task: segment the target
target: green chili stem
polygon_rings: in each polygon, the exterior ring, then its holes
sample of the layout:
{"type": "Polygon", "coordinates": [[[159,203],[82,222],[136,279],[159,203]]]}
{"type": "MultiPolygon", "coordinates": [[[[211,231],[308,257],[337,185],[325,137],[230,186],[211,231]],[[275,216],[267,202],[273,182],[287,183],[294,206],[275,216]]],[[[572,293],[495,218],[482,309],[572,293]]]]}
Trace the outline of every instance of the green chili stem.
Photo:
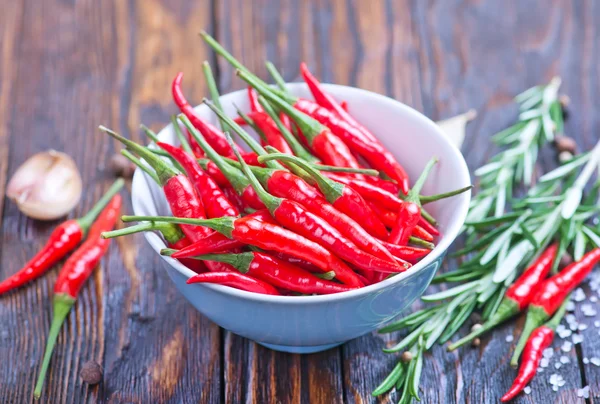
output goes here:
{"type": "Polygon", "coordinates": [[[141,169],[148,175],[159,185],[160,185],[159,179],[156,173],[149,167],[131,153],[126,149],[122,149],[121,154],[134,164],[141,169]]]}
{"type": "Polygon", "coordinates": [[[274,64],[269,61],[265,63],[267,70],[281,91],[286,92],[284,93],[289,94],[289,91],[287,90],[286,83],[284,79],[277,69],[274,64]]]}
{"type": "Polygon", "coordinates": [[[425,204],[437,201],[443,199],[451,197],[468,191],[474,187],[470,185],[465,187],[455,190],[449,192],[432,195],[427,196],[421,195],[419,197],[421,204],[425,204]]]}
{"type": "MultiPolygon", "coordinates": [[[[216,82],[214,77],[212,71],[211,67],[208,61],[204,61],[202,66],[204,75],[209,89],[209,93],[212,101],[219,110],[224,111],[220,102],[220,96],[216,82]]],[[[222,131],[225,132],[229,131],[229,125],[223,119],[219,117],[219,120],[222,131]]]]}
{"type": "Polygon", "coordinates": [[[271,118],[274,121],[280,132],[292,150],[295,155],[307,161],[315,163],[319,161],[319,159],[312,155],[298,140],[283,124],[280,119],[278,115],[271,106],[265,98],[261,95],[259,95],[258,100],[263,107],[265,111],[271,118]]]}
{"type": "Polygon", "coordinates": [[[171,118],[171,122],[174,128],[176,135],[180,142],[183,150],[192,155],[193,155],[193,151],[186,137],[183,133],[179,124],[179,122],[176,115],[172,115],[171,118]]]}
{"type": "Polygon", "coordinates": [[[116,194],[121,190],[124,184],[124,180],[121,177],[114,182],[108,190],[94,206],[83,216],[78,219],[77,220],[83,233],[86,234],[89,229],[98,216],[110,201],[115,194],[116,194]]]}

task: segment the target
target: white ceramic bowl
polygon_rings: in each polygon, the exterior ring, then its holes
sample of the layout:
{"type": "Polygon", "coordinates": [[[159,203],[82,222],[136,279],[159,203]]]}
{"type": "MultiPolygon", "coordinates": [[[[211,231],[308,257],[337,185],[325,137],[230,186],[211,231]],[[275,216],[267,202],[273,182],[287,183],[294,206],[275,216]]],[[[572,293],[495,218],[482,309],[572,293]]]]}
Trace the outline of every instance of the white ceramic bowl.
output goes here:
{"type": "MultiPolygon", "coordinates": [[[[466,217],[471,193],[465,194],[426,206],[437,219],[442,233],[433,252],[408,271],[384,281],[358,290],[333,295],[285,297],[260,295],[218,285],[200,284],[187,285],[186,280],[195,273],[175,260],[163,256],[167,272],[177,288],[196,309],[222,327],[273,349],[290,352],[307,353],[324,350],[370,332],[397,316],[417,298],[421,296],[439,267],[448,248],[457,235],[466,217]]],[[[336,85],[326,85],[327,90],[338,99],[347,101],[352,115],[375,134],[388,149],[392,151],[414,181],[431,157],[436,155],[439,159],[423,190],[423,194],[434,194],[452,190],[471,184],[468,169],[460,152],[431,120],[408,106],[387,97],[355,88],[336,85]]],[[[137,169],[132,184],[133,207],[135,215],[171,215],[161,190],[142,172],[137,169]]],[[[222,96],[222,103],[230,117],[235,115],[234,103],[245,110],[249,109],[245,89],[222,96]]],[[[147,233],[146,238],[157,254],[166,245],[157,234],[147,233]]],[[[170,124],[157,135],[163,141],[175,144],[177,139],[170,124]]],[[[311,97],[304,83],[289,84],[289,90],[300,97],[311,97]]],[[[201,116],[214,123],[216,118],[205,105],[196,108],[201,116]]]]}

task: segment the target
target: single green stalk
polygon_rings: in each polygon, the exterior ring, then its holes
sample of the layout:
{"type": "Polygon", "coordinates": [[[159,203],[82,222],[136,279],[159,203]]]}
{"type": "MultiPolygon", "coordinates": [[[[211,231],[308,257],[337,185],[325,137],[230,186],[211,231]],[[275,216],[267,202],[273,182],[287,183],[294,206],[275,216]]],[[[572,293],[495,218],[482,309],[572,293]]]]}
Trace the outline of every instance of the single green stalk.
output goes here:
{"type": "Polygon", "coordinates": [[[265,142],[267,141],[266,136],[262,130],[258,127],[252,119],[239,108],[236,105],[236,109],[238,114],[248,125],[252,127],[257,134],[261,139],[261,140],[265,142]]]}
{"type": "MultiPolygon", "coordinates": [[[[238,150],[234,148],[234,152],[237,158],[243,172],[256,192],[257,196],[264,204],[273,216],[274,213],[279,207],[283,201],[283,199],[274,196],[267,192],[263,187],[248,165],[246,164],[238,150]]],[[[230,135],[226,132],[226,137],[231,146],[233,144],[233,140],[230,135]]]]}
{"type": "Polygon", "coordinates": [[[465,187],[454,190],[449,192],[426,196],[420,194],[419,198],[422,205],[434,202],[439,200],[444,199],[461,194],[472,189],[474,187],[471,185],[465,187]]]}
{"type": "Polygon", "coordinates": [[[212,160],[219,169],[228,180],[238,195],[242,195],[245,190],[249,185],[248,181],[240,171],[226,162],[225,158],[218,154],[208,143],[196,128],[194,127],[186,116],[180,116],[180,119],[209,159],[212,160]]]}
{"type": "Polygon", "coordinates": [[[122,149],[120,153],[135,165],[145,172],[148,175],[159,185],[159,181],[158,177],[154,171],[152,170],[139,159],[126,149],[122,149]]]}
{"type": "MultiPolygon", "coordinates": [[[[232,55],[219,44],[214,38],[204,31],[201,31],[200,35],[203,39],[216,53],[220,55],[224,58],[233,66],[237,69],[245,71],[248,74],[252,75],[249,69],[248,69],[232,55]]],[[[281,96],[285,96],[287,92],[273,88],[273,91],[277,92],[281,96]]],[[[261,80],[257,76],[253,76],[258,80],[265,85],[268,86],[268,84],[261,80]]]]}
{"type": "Polygon", "coordinates": [[[263,107],[264,110],[275,123],[280,132],[292,150],[295,155],[309,162],[314,163],[319,162],[319,159],[312,155],[298,140],[283,124],[275,111],[265,98],[261,95],[259,95],[258,100],[263,107]]]}
{"type": "Polygon", "coordinates": [[[435,248],[435,244],[413,236],[412,235],[409,239],[409,243],[414,245],[432,250],[435,248]]]}
{"type": "MultiPolygon", "coordinates": [[[[221,262],[229,264],[239,271],[240,273],[245,274],[249,272],[250,266],[254,258],[254,254],[251,252],[245,252],[241,253],[209,254],[191,257],[189,257],[196,260],[207,261],[221,262]]],[[[164,249],[160,251],[162,255],[166,251],[170,255],[176,251],[169,250],[164,249]]]]}
{"type": "MultiPolygon", "coordinates": [[[[204,61],[202,67],[203,71],[208,87],[210,96],[212,101],[219,110],[223,110],[222,106],[220,102],[220,96],[216,82],[214,77],[212,71],[211,67],[208,61],[204,61]]],[[[229,126],[226,121],[219,117],[219,121],[220,125],[222,131],[225,132],[229,131],[229,126]]]]}
{"type": "Polygon", "coordinates": [[[144,124],[140,124],[140,128],[143,130],[147,137],[149,137],[154,143],[158,143],[160,141],[158,138],[158,137],[154,131],[153,131],[145,125],[144,124]]]}
{"type": "Polygon", "coordinates": [[[115,132],[101,125],[99,129],[119,141],[136,154],[146,160],[146,161],[155,171],[159,180],[159,183],[163,186],[172,178],[179,174],[174,169],[169,166],[157,156],[143,146],[123,137],[115,132]]]}
{"type": "Polygon", "coordinates": [[[335,273],[334,271],[327,271],[329,272],[321,273],[313,273],[312,275],[324,280],[332,280],[334,279],[336,274],[335,273]]]}
{"type": "Polygon", "coordinates": [[[289,93],[286,86],[286,82],[273,63],[269,61],[265,63],[267,70],[281,91],[286,92],[284,93],[289,93]]]}
{"type": "Polygon", "coordinates": [[[424,184],[433,167],[438,161],[437,157],[433,157],[433,158],[429,160],[422,172],[415,183],[406,196],[405,201],[414,203],[421,207],[420,196],[419,195],[424,184]]]}
{"type": "Polygon", "coordinates": [[[53,316],[42,363],[34,391],[34,398],[39,399],[41,395],[44,381],[46,376],[58,334],[67,316],[76,300],[69,296],[63,294],[59,294],[53,296],[53,316]]]}
{"type": "Polygon", "coordinates": [[[520,356],[532,332],[547,321],[550,316],[548,314],[543,307],[531,305],[528,309],[525,325],[524,326],[521,335],[511,358],[510,365],[515,368],[517,367],[520,356]]]}
{"type": "Polygon", "coordinates": [[[239,218],[230,217],[226,217],[207,219],[200,219],[184,218],[168,216],[131,216],[125,215],[120,218],[124,222],[144,221],[173,223],[180,224],[187,224],[208,227],[224,235],[229,238],[232,238],[232,232],[234,228],[234,222],[239,218]]]}
{"type": "MultiPolygon", "coordinates": [[[[169,154],[165,151],[161,149],[157,148],[153,148],[145,147],[156,155],[158,155],[167,158],[175,167],[180,172],[185,172],[182,166],[169,154]]],[[[154,132],[145,125],[141,124],[140,126],[144,131],[147,136],[156,144],[160,141],[158,137],[155,132],[154,132]]]]}
{"type": "Polygon", "coordinates": [[[177,115],[172,115],[171,118],[171,122],[174,128],[177,137],[180,142],[181,146],[182,149],[186,152],[193,156],[193,151],[186,137],[183,133],[180,126],[179,127],[179,122],[177,118],[177,115]]]}
{"type": "Polygon", "coordinates": [[[177,224],[162,222],[148,222],[146,223],[142,223],[124,228],[101,233],[101,237],[104,239],[114,238],[146,231],[159,231],[168,243],[175,244],[185,236],[177,224]]]}
{"type": "Polygon", "coordinates": [[[114,182],[108,190],[94,206],[83,216],[77,219],[76,220],[82,230],[85,235],[89,229],[98,216],[115,195],[121,190],[124,185],[124,181],[121,177],[114,182]]]}

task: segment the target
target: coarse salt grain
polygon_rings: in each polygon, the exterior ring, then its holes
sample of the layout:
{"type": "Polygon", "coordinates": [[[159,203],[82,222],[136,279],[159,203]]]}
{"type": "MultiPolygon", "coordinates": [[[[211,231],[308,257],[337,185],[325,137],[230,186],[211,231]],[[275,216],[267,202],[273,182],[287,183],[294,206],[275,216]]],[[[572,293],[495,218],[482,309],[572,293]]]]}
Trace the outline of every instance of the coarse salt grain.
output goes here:
{"type": "Polygon", "coordinates": [[[559,369],[562,365],[560,362],[556,362],[554,365],[555,369],[559,369]]]}
{"type": "Polygon", "coordinates": [[[531,392],[531,387],[527,386],[523,389],[523,392],[527,395],[529,395],[531,392]]]}
{"type": "Polygon", "coordinates": [[[506,342],[512,342],[514,340],[514,336],[512,335],[507,335],[505,339],[506,342]]]}
{"type": "Polygon", "coordinates": [[[600,321],[594,321],[594,326],[598,328],[599,326],[600,328],[600,321]]]}
{"type": "Polygon", "coordinates": [[[590,360],[590,361],[593,365],[598,366],[600,367],[600,358],[596,357],[592,357],[590,360]]]}
{"type": "Polygon", "coordinates": [[[553,348],[547,348],[543,350],[542,354],[544,358],[549,358],[553,357],[554,353],[554,352],[553,348]]]}
{"type": "Polygon", "coordinates": [[[576,331],[578,328],[578,324],[577,322],[573,322],[572,324],[571,322],[569,326],[571,331],[576,331]]]}
{"type": "Polygon", "coordinates": [[[586,357],[583,358],[583,363],[585,364],[589,364],[590,360],[589,362],[589,359],[586,357]]]}
{"type": "Polygon", "coordinates": [[[546,368],[549,364],[549,362],[548,358],[545,358],[545,357],[540,360],[540,365],[542,368],[546,368]]]}
{"type": "Polygon", "coordinates": [[[564,341],[562,347],[561,345],[561,350],[564,352],[570,352],[572,348],[572,343],[569,341],[564,341]]]}
{"type": "Polygon", "coordinates": [[[584,339],[583,335],[575,334],[572,336],[572,340],[573,344],[577,344],[581,343],[584,339]]]}
{"type": "Polygon", "coordinates": [[[576,322],[576,318],[574,314],[568,314],[567,316],[566,314],[565,320],[570,324],[574,322],[576,322]]]}
{"type": "Polygon", "coordinates": [[[575,310],[576,306],[574,302],[573,301],[569,301],[566,306],[566,310],[570,312],[573,312],[575,310]]]}
{"type": "Polygon", "coordinates": [[[580,302],[586,299],[586,297],[585,293],[582,288],[577,288],[573,293],[573,300],[576,302],[580,302]]]}
{"type": "Polygon", "coordinates": [[[560,362],[564,364],[570,363],[570,359],[567,356],[563,355],[560,358],[560,362]]]}
{"type": "Polygon", "coordinates": [[[598,301],[598,297],[594,296],[591,296],[589,300],[593,303],[599,302],[598,301]]]}
{"type": "Polygon", "coordinates": [[[583,331],[587,329],[589,327],[585,324],[579,324],[578,329],[579,331],[583,331]]]}

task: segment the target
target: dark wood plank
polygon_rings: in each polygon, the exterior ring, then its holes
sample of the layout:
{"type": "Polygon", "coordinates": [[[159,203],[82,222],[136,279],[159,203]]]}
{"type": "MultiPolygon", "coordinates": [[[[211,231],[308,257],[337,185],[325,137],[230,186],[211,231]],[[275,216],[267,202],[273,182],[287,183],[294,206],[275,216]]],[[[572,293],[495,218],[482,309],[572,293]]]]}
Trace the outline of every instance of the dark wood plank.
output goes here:
{"type": "MultiPolygon", "coordinates": [[[[227,402],[296,403],[304,402],[325,403],[342,402],[342,376],[339,350],[335,349],[317,354],[301,356],[275,352],[225,331],[225,398],[227,402]]],[[[227,0],[217,3],[217,38],[240,60],[263,78],[267,77],[264,60],[271,60],[279,66],[287,79],[297,78],[300,60],[310,60],[303,40],[310,31],[312,15],[308,12],[313,6],[303,2],[288,1],[252,3],[238,0],[227,0]]],[[[217,63],[220,74],[220,90],[224,93],[245,87],[234,75],[234,71],[220,58],[217,63]]]]}
{"type": "MultiPolygon", "coordinates": [[[[85,189],[81,205],[72,214],[76,217],[85,212],[113,180],[106,163],[117,145],[97,132],[97,125],[102,123],[140,140],[137,128],[141,120],[157,129],[167,123],[169,114],[176,111],[170,100],[170,81],[179,69],[187,72],[186,92],[199,99],[204,93],[204,83],[193,79],[201,74],[199,61],[206,57],[196,32],[210,23],[210,2],[177,1],[101,2],[28,1],[11,4],[3,12],[2,61],[0,96],[0,115],[3,119],[0,135],[0,186],[3,191],[6,163],[9,175],[32,153],[51,147],[65,151],[74,157],[82,173],[85,189]],[[5,146],[6,128],[10,128],[10,148],[5,146]]],[[[221,394],[220,330],[203,317],[177,293],[164,271],[160,260],[140,236],[113,243],[103,263],[83,290],[59,337],[42,399],[51,402],[219,402],[221,394]],[[104,383],[90,389],[78,378],[81,365],[88,360],[95,360],[104,367],[104,383]]],[[[0,351],[5,365],[0,372],[0,398],[16,403],[30,401],[50,321],[52,288],[57,272],[55,268],[46,276],[28,287],[0,298],[0,318],[3,325],[0,340],[0,351]]],[[[3,211],[0,277],[4,278],[13,272],[41,246],[56,223],[41,223],[24,218],[9,202],[3,211]]],[[[127,192],[125,211],[132,212],[127,192]]]]}

